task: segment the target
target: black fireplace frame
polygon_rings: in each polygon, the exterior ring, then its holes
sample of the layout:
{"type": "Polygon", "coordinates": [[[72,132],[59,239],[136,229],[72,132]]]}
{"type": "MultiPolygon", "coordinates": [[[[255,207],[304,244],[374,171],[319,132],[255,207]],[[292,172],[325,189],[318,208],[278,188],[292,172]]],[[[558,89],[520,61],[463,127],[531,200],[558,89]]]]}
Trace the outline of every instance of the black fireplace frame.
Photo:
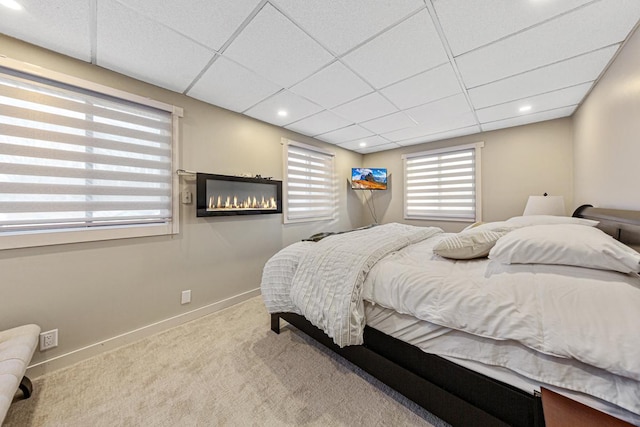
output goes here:
{"type": "Polygon", "coordinates": [[[244,177],[203,173],[197,173],[196,182],[196,213],[197,217],[233,216],[241,215],[282,214],[282,181],[258,177],[244,177]],[[277,209],[253,209],[249,210],[239,209],[227,209],[220,211],[211,211],[207,210],[207,180],[212,180],[238,182],[271,185],[275,187],[277,209]]]}

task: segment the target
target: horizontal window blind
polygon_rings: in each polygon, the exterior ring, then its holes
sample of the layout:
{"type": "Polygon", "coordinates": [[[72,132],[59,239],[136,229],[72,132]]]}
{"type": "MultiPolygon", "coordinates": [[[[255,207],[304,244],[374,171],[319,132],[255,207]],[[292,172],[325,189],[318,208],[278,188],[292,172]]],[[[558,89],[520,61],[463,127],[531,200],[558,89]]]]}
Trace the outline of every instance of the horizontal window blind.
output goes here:
{"type": "Polygon", "coordinates": [[[172,221],[172,113],[55,82],[16,73],[0,72],[0,232],[43,230],[138,224],[166,223],[172,221]]]}
{"type": "Polygon", "coordinates": [[[334,158],[333,154],[317,151],[289,141],[286,145],[285,198],[285,222],[320,220],[334,218],[336,194],[334,182],[333,164],[334,158]]]}
{"type": "Polygon", "coordinates": [[[477,216],[477,195],[478,185],[477,181],[476,146],[471,146],[463,149],[437,150],[409,155],[404,158],[405,180],[405,218],[412,219],[475,221],[477,216]]]}

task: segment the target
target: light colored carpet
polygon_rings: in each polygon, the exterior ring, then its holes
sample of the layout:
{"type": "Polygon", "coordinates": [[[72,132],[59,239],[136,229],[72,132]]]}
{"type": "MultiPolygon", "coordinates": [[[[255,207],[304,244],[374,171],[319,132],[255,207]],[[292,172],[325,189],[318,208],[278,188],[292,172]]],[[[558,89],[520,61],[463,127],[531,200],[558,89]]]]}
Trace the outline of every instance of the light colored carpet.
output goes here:
{"type": "Polygon", "coordinates": [[[356,367],[330,352],[291,326],[283,328],[280,336],[269,330],[270,319],[259,296],[230,308],[35,379],[33,397],[13,403],[3,426],[239,426],[446,426],[443,422],[382,384],[356,367]]]}

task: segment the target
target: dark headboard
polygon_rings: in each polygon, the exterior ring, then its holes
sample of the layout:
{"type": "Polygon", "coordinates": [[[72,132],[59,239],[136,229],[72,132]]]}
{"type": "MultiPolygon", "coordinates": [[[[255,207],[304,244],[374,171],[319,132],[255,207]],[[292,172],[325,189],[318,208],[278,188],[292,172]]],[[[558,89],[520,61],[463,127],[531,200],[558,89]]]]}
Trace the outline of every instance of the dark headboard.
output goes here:
{"type": "Polygon", "coordinates": [[[640,244],[640,211],[597,208],[590,205],[582,205],[576,209],[572,216],[600,221],[598,227],[622,242],[632,246],[637,249],[640,244]]]}

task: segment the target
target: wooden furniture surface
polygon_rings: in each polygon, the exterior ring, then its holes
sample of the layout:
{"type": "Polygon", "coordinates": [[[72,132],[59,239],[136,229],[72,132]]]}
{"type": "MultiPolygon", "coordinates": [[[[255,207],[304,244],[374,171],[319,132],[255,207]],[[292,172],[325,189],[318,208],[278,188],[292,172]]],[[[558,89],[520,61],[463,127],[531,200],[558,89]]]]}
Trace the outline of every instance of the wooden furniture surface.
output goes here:
{"type": "Polygon", "coordinates": [[[633,427],[631,424],[601,412],[547,389],[542,388],[542,403],[546,427],[633,427]]]}

